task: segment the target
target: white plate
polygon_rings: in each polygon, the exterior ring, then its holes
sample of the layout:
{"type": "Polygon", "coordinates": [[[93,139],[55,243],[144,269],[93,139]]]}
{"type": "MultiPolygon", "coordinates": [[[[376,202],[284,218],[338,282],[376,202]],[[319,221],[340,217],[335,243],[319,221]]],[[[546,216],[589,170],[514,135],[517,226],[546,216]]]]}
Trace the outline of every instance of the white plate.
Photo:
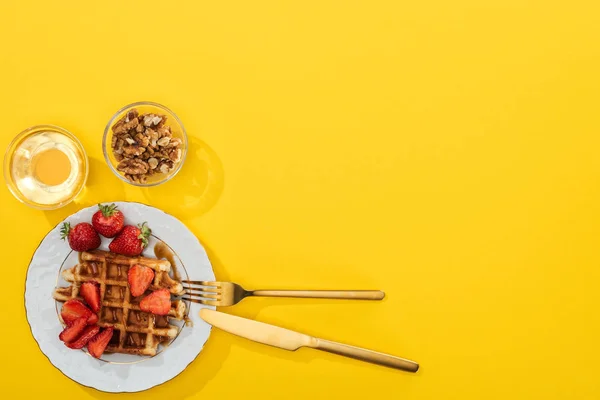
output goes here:
{"type": "MultiPolygon", "coordinates": [[[[68,286],[59,277],[60,270],[76,265],[78,255],[70,249],[67,242],[59,239],[62,222],[47,234],[34,254],[27,272],[25,294],[26,315],[33,335],[43,353],[47,356],[51,363],[67,376],[80,384],[107,392],[135,392],[145,390],[168,381],[179,374],[197,357],[209,336],[211,327],[198,316],[201,305],[187,302],[189,313],[193,326],[182,327],[178,336],[171,344],[153,357],[134,356],[115,354],[102,356],[102,360],[95,359],[85,352],[68,349],[57,337],[63,328],[58,316],[60,306],[52,297],[55,286],[68,286]]],[[[216,280],[211,265],[204,249],[197,239],[180,221],[158,209],[138,203],[115,202],[125,216],[125,223],[134,225],[146,221],[152,230],[153,237],[143,255],[153,257],[153,244],[158,238],[174,249],[176,263],[181,263],[184,268],[179,268],[182,278],[196,280],[216,280]]],[[[66,219],[73,226],[80,222],[91,222],[92,215],[98,210],[97,205],[79,211],[66,219]]],[[[101,249],[107,250],[110,239],[102,238],[101,249]]]]}

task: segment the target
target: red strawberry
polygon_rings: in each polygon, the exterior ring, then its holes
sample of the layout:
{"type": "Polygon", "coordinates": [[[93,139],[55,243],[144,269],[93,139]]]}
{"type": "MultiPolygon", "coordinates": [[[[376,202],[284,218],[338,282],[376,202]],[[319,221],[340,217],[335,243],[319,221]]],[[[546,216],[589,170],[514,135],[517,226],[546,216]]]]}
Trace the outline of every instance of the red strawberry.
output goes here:
{"type": "Polygon", "coordinates": [[[112,337],[113,333],[113,327],[108,327],[103,330],[99,333],[87,343],[87,347],[89,352],[93,357],[98,358],[103,354],[106,348],[112,337]]]}
{"type": "Polygon", "coordinates": [[[158,315],[167,315],[171,309],[170,293],[168,289],[160,289],[155,291],[141,300],[140,305],[140,309],[143,311],[152,313],[158,315]]]}
{"type": "Polygon", "coordinates": [[[94,281],[89,281],[82,284],[80,288],[80,295],[84,298],[85,302],[89,305],[92,311],[96,313],[100,311],[101,307],[100,292],[100,287],[98,283],[94,281]]]}
{"type": "Polygon", "coordinates": [[[61,230],[61,238],[63,239],[68,238],[69,245],[73,250],[81,252],[98,248],[101,242],[98,234],[94,229],[92,225],[88,223],[79,223],[72,228],[68,222],[65,222],[61,230]]]}
{"type": "Polygon", "coordinates": [[[117,210],[117,207],[114,203],[109,206],[98,204],[100,210],[93,214],[92,219],[92,225],[98,233],[108,238],[115,237],[123,229],[124,223],[124,216],[121,211],[117,210]]]}
{"type": "Polygon", "coordinates": [[[97,314],[93,313],[92,313],[87,322],[89,326],[90,325],[95,325],[98,321],[99,318],[97,314]]]}
{"type": "Polygon", "coordinates": [[[151,232],[150,228],[146,226],[146,222],[138,227],[130,225],[125,226],[121,232],[109,245],[110,251],[119,254],[130,256],[135,256],[140,255],[148,243],[148,238],[151,232]]]}
{"type": "Polygon", "coordinates": [[[88,342],[91,339],[99,333],[100,327],[95,325],[93,326],[87,326],[76,340],[69,342],[65,343],[68,348],[75,349],[80,349],[84,347],[88,342]]]}
{"type": "Polygon", "coordinates": [[[78,299],[71,299],[64,303],[61,312],[61,316],[63,320],[67,325],[82,317],[86,317],[88,325],[95,324],[98,320],[98,316],[95,314],[88,308],[78,299]]]}
{"type": "Polygon", "coordinates": [[[128,274],[128,281],[130,289],[131,295],[135,297],[143,295],[150,285],[154,278],[154,272],[151,268],[139,265],[134,265],[129,269],[128,274]]]}
{"type": "Polygon", "coordinates": [[[76,320],[70,324],[68,324],[63,331],[59,334],[59,339],[64,342],[70,342],[76,339],[85,328],[87,325],[87,317],[81,317],[76,320]]]}

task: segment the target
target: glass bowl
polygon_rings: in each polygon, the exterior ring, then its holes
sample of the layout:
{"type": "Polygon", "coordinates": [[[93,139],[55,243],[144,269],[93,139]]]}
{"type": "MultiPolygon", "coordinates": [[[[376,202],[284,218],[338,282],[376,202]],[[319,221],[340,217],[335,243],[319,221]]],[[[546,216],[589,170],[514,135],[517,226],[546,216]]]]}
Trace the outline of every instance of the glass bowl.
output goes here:
{"type": "Polygon", "coordinates": [[[75,135],[63,128],[52,125],[37,125],[29,128],[18,134],[9,145],[5,153],[3,169],[5,181],[11,193],[21,202],[31,207],[43,210],[53,210],[64,206],[73,201],[83,188],[87,180],[89,168],[89,163],[84,147],[75,135]]]}
{"type": "Polygon", "coordinates": [[[153,102],[143,101],[130,104],[125,106],[115,113],[106,126],[103,136],[102,145],[105,159],[112,172],[123,181],[135,186],[144,187],[155,186],[166,182],[174,177],[180,170],[186,158],[188,143],[186,131],[181,121],[174,112],[163,105],[153,102]],[[141,114],[151,113],[158,115],[164,115],[167,117],[165,125],[168,125],[171,129],[172,137],[181,139],[181,155],[180,159],[168,173],[157,172],[147,178],[146,183],[135,182],[126,178],[125,174],[117,169],[119,162],[115,157],[112,147],[112,142],[113,132],[111,128],[130,111],[135,108],[141,114]]]}

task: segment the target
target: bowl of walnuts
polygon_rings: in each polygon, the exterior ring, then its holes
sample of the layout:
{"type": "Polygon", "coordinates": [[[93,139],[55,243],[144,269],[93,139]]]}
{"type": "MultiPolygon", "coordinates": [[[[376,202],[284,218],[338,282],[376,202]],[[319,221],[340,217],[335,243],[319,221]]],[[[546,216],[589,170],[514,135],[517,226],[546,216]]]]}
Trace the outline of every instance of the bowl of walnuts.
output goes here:
{"type": "Polygon", "coordinates": [[[115,175],[124,181],[136,186],[155,186],[167,181],[176,175],[182,166],[185,159],[187,147],[187,135],[184,127],[177,115],[169,109],[161,104],[150,102],[137,102],[126,106],[117,111],[107,124],[103,137],[103,149],[105,160],[115,175]]]}

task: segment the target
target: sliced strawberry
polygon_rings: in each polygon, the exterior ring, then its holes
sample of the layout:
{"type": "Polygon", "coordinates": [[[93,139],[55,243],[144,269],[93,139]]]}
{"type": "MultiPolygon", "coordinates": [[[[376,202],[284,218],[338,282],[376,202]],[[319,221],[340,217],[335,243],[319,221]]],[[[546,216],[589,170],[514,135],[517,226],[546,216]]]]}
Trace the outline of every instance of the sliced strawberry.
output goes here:
{"type": "Polygon", "coordinates": [[[66,328],[59,334],[59,339],[64,342],[70,342],[76,339],[81,333],[87,325],[87,317],[83,317],[79,318],[70,324],[68,324],[66,328]]]}
{"type": "Polygon", "coordinates": [[[65,302],[62,308],[61,312],[61,316],[63,320],[67,325],[84,316],[88,317],[88,324],[95,324],[98,320],[98,316],[95,314],[88,308],[78,299],[72,299],[65,302]]]}
{"type": "Polygon", "coordinates": [[[139,265],[134,265],[129,269],[128,274],[128,281],[131,293],[131,295],[135,297],[143,295],[150,285],[154,278],[154,272],[151,268],[139,265]]]}
{"type": "Polygon", "coordinates": [[[80,289],[80,293],[86,302],[95,313],[99,312],[101,307],[100,294],[100,287],[98,283],[94,281],[85,282],[81,285],[80,289]]]}
{"type": "Polygon", "coordinates": [[[87,325],[95,325],[98,321],[99,318],[97,314],[93,313],[92,313],[88,319],[87,323],[89,324],[87,325]]]}
{"type": "Polygon", "coordinates": [[[162,289],[155,291],[141,300],[140,305],[140,309],[143,311],[152,313],[158,315],[167,315],[171,309],[170,293],[168,289],[162,289]]]}
{"type": "Polygon", "coordinates": [[[93,325],[95,326],[87,326],[76,340],[69,342],[65,343],[68,348],[75,349],[80,349],[84,347],[88,342],[92,338],[97,335],[100,330],[100,327],[93,325]]]}
{"type": "Polygon", "coordinates": [[[106,348],[112,337],[113,333],[113,327],[108,327],[103,330],[94,337],[87,343],[87,347],[89,352],[93,357],[98,358],[103,354],[106,348]]]}

